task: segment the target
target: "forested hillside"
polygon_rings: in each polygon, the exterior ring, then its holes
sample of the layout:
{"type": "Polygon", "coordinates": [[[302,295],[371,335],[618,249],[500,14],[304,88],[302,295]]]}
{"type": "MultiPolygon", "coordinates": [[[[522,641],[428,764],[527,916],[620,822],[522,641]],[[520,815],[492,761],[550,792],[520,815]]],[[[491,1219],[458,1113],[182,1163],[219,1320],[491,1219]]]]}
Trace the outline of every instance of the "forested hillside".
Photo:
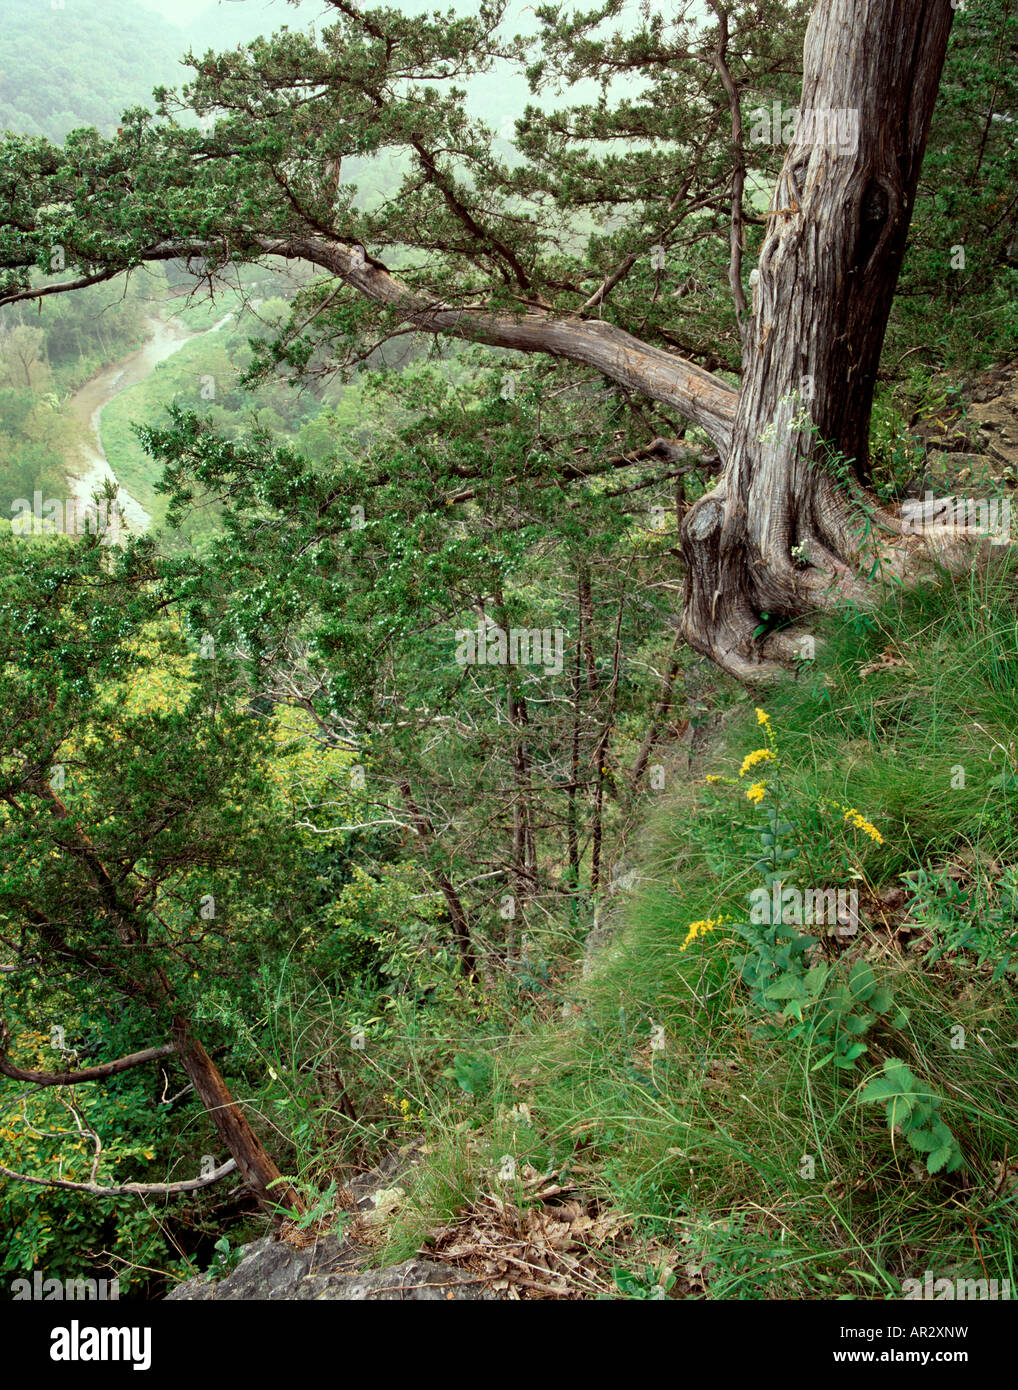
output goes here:
{"type": "Polygon", "coordinates": [[[34,0],[5,0],[0,41],[0,123],[4,128],[60,141],[75,127],[95,126],[105,135],[113,134],[126,107],[148,103],[156,83],[178,79],[183,36],[179,29],[130,0],[104,0],[100,3],[41,4],[34,0]]]}
{"type": "Polygon", "coordinates": [[[105,135],[113,134],[127,107],[151,105],[152,89],[161,82],[180,82],[184,76],[182,60],[189,47],[199,54],[244,43],[284,21],[299,26],[321,16],[317,6],[306,4],[289,15],[274,3],[202,3],[187,16],[183,6],[171,4],[159,8],[124,0],[5,0],[0,45],[0,128],[61,141],[73,128],[94,126],[105,135]]]}
{"type": "Polygon", "coordinates": [[[336,1299],[398,1296],[764,1302],[927,1298],[925,1276],[985,1301],[1014,1284],[1018,911],[1018,592],[1009,513],[1018,474],[1018,15],[1013,0],[857,0],[721,0],[636,11],[610,0],[588,15],[483,1],[442,15],[356,4],[191,7],[179,25],[137,6],[11,2],[1,44],[0,239],[0,1287],[116,1278],[121,1299],[336,1299]]]}

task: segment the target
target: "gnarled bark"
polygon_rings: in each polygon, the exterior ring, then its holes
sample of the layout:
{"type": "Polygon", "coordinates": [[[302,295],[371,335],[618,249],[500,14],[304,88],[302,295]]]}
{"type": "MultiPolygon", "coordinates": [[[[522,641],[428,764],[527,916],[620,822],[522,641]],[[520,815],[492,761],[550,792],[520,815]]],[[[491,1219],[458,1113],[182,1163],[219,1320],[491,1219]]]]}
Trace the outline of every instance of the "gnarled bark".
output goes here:
{"type": "Polygon", "coordinates": [[[684,633],[690,644],[745,680],[765,676],[795,647],[788,637],[771,637],[765,655],[753,637],[763,614],[788,619],[840,597],[866,597],[857,576],[862,517],[843,481],[865,483],[868,467],[867,444],[873,389],[890,307],[901,262],[953,15],[950,0],[829,0],[816,6],[807,32],[799,123],[772,200],[768,229],[753,282],[753,315],[743,357],[743,377],[723,480],[690,510],[682,530],[687,567],[684,633]],[[821,113],[855,112],[841,121],[842,133],[858,127],[857,145],[816,138],[821,113]]]}

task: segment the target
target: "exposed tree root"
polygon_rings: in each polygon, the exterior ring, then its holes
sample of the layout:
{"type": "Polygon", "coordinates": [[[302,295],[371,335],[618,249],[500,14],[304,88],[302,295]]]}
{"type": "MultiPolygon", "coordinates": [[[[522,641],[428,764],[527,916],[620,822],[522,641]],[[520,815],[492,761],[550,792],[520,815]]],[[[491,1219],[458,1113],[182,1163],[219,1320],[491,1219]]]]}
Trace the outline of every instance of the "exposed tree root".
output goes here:
{"type": "Polygon", "coordinates": [[[813,655],[809,631],[796,621],[843,607],[871,608],[885,599],[891,586],[912,588],[946,571],[957,574],[1001,563],[1008,550],[983,528],[931,525],[911,535],[898,517],[873,505],[861,510],[862,499],[839,499],[838,507],[807,508],[808,521],[796,529],[796,539],[778,554],[772,547],[765,553],[751,526],[734,541],[723,483],[692,506],[683,530],[683,551],[686,562],[686,597],[680,631],[689,645],[747,686],[773,682],[813,655]],[[778,630],[767,630],[774,621],[782,624],[778,630]]]}

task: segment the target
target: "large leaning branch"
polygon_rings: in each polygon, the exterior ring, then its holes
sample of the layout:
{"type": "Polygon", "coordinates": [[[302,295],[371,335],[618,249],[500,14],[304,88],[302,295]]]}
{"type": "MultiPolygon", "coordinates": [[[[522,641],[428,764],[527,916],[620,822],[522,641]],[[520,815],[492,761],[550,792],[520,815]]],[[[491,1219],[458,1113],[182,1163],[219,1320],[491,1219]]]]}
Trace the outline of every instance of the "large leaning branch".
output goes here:
{"type": "Polygon", "coordinates": [[[633,391],[675,408],[693,423],[702,427],[716,446],[727,453],[738,392],[715,375],[678,356],[639,340],[619,327],[599,320],[558,317],[533,309],[514,316],[500,316],[486,310],[447,305],[421,295],[391,275],[385,265],[354,253],[347,246],[318,237],[285,241],[262,240],[264,254],[299,256],[327,268],[371,301],[392,309],[421,331],[526,353],[544,353],[585,365],[633,391]]]}

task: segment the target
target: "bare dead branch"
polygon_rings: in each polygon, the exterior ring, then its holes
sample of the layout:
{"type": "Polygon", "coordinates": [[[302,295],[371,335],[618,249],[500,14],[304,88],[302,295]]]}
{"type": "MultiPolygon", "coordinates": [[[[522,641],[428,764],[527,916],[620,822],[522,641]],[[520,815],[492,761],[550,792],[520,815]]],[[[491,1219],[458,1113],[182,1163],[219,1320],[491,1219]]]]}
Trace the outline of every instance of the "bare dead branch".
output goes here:
{"type": "Polygon", "coordinates": [[[0,1163],[0,1174],[9,1179],[39,1186],[76,1191],[98,1196],[134,1195],[139,1196],[175,1196],[197,1191],[221,1180],[237,1169],[236,1161],[231,1159],[206,1176],[169,1184],[128,1183],[114,1186],[104,1186],[91,1182],[81,1183],[63,1179],[41,1178],[15,1172],[0,1163]]]}

